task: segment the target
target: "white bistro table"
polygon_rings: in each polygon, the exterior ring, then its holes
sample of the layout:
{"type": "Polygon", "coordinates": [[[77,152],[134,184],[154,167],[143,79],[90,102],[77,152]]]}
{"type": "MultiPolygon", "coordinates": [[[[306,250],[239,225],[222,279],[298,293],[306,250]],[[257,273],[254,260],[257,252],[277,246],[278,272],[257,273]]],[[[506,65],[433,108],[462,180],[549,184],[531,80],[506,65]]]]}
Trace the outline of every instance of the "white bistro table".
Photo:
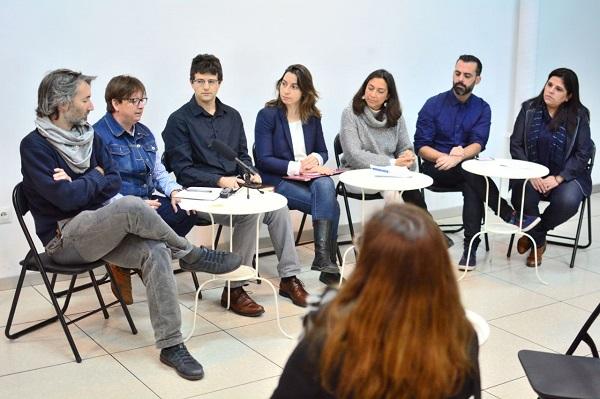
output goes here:
{"type": "MultiPolygon", "coordinates": [[[[425,188],[433,184],[433,179],[425,174],[409,171],[401,176],[381,176],[377,175],[370,169],[356,169],[344,172],[339,176],[339,180],[346,185],[357,187],[361,190],[361,226],[364,227],[364,221],[365,213],[364,209],[365,199],[365,190],[386,191],[398,191],[400,192],[425,188]]],[[[353,245],[344,252],[340,276],[340,286],[346,263],[346,257],[350,250],[354,249],[353,245]]]]}
{"type": "MultiPolygon", "coordinates": [[[[467,256],[467,264],[468,264],[471,252],[471,246],[477,236],[485,233],[508,234],[517,234],[527,236],[533,243],[533,249],[537,248],[536,243],[532,236],[522,231],[523,210],[525,191],[525,186],[529,179],[543,177],[549,173],[549,169],[542,165],[535,163],[526,161],[511,159],[472,159],[462,163],[462,168],[471,173],[486,177],[486,189],[484,225],[480,232],[474,235],[469,244],[469,248],[467,256]],[[490,178],[500,178],[499,192],[501,192],[503,179],[523,179],[523,186],[519,219],[520,221],[519,226],[503,222],[490,223],[488,219],[489,181],[490,178]]],[[[547,284],[539,275],[537,263],[537,253],[534,249],[535,270],[538,280],[544,284],[547,284]]],[[[500,194],[496,206],[499,215],[500,203],[500,194]]],[[[466,267],[461,279],[465,276],[468,270],[466,267]]]]}
{"type": "Polygon", "coordinates": [[[364,216],[365,190],[388,191],[398,191],[400,192],[425,188],[433,184],[433,179],[427,175],[417,172],[407,171],[405,175],[399,176],[376,176],[374,172],[370,169],[357,169],[344,172],[339,176],[339,180],[346,185],[357,187],[361,190],[362,197],[361,204],[361,225],[364,226],[364,216]]]}
{"type": "Polygon", "coordinates": [[[212,243],[214,249],[215,224],[213,215],[230,215],[230,252],[232,248],[232,236],[233,230],[232,221],[234,215],[241,215],[258,214],[256,229],[256,245],[255,268],[244,264],[234,271],[229,273],[214,275],[199,286],[196,293],[194,313],[194,323],[191,331],[185,341],[191,337],[195,328],[198,300],[198,294],[207,283],[218,280],[227,280],[228,293],[227,298],[227,310],[230,306],[230,282],[254,279],[266,282],[273,292],[278,327],[284,336],[295,339],[282,328],[280,320],[277,292],[272,283],[267,279],[260,277],[259,272],[259,233],[262,214],[280,209],[287,205],[287,199],[282,195],[272,192],[260,192],[251,188],[247,199],[247,189],[242,188],[229,198],[221,198],[211,201],[188,199],[182,199],[179,206],[186,211],[196,211],[209,214],[212,224],[212,243]]]}

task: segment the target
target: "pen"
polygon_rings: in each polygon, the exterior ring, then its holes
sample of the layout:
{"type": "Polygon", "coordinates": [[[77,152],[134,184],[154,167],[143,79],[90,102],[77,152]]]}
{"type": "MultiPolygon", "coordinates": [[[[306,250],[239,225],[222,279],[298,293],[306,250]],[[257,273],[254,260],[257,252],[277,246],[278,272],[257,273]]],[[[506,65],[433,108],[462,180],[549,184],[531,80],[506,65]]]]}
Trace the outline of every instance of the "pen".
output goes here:
{"type": "Polygon", "coordinates": [[[198,187],[189,187],[185,190],[192,192],[212,193],[212,190],[198,187]]]}

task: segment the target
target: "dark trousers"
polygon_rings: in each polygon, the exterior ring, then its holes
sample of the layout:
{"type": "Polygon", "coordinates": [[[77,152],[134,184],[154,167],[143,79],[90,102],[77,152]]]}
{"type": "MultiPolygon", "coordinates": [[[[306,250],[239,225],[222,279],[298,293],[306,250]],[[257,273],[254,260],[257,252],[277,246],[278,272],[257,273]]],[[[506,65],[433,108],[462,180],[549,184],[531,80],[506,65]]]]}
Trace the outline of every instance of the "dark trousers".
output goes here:
{"type": "Polygon", "coordinates": [[[152,196],[151,199],[158,200],[161,204],[157,211],[161,218],[180,236],[185,237],[193,227],[202,220],[195,214],[189,214],[178,206],[178,211],[175,213],[172,207],[170,199],[162,196],[152,196]]]}
{"type": "MultiPolygon", "coordinates": [[[[546,235],[548,231],[553,229],[568,220],[577,213],[579,207],[585,196],[581,188],[576,180],[562,183],[545,195],[540,193],[534,189],[530,182],[525,185],[525,196],[523,210],[525,214],[541,217],[541,222],[529,232],[539,246],[543,245],[546,240],[546,235]],[[539,208],[539,202],[543,200],[549,202],[549,206],[541,214],[539,208]]],[[[519,213],[520,211],[521,202],[523,187],[523,180],[516,180],[512,182],[512,196],[511,201],[519,213]]]]}
{"type": "MultiPolygon", "coordinates": [[[[460,164],[453,168],[448,170],[438,170],[433,162],[424,161],[422,165],[422,172],[430,176],[434,181],[434,185],[445,188],[460,189],[463,195],[463,207],[462,214],[464,229],[464,240],[465,246],[468,246],[469,242],[474,235],[480,231],[484,208],[484,204],[486,193],[486,185],[484,177],[470,173],[463,169],[460,164]]],[[[490,179],[489,196],[488,203],[495,213],[499,196],[498,188],[490,179]]],[[[503,219],[507,220],[512,212],[512,207],[503,199],[501,198],[500,215],[503,219]]],[[[475,246],[479,243],[480,239],[476,239],[475,246]]]]}

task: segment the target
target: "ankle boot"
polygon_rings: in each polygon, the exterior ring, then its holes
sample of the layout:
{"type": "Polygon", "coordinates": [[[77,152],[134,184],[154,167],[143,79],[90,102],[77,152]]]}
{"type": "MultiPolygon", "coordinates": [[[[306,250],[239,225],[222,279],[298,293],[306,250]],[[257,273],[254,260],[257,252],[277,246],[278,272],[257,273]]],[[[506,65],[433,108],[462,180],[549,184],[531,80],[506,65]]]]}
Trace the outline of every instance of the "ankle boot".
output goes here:
{"type": "Polygon", "coordinates": [[[338,273],[338,268],[335,262],[332,262],[331,243],[332,239],[331,234],[331,221],[327,220],[314,220],[313,224],[315,255],[311,269],[327,273],[338,273]]]}

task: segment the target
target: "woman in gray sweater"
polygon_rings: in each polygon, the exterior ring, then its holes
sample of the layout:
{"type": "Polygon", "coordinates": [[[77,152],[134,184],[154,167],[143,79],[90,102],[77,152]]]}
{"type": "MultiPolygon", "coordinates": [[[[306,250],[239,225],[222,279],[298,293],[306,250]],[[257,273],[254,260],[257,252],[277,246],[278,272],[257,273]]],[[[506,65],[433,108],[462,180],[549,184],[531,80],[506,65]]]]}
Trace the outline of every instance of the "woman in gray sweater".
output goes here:
{"type": "MultiPolygon", "coordinates": [[[[394,79],[391,73],[383,69],[371,72],[353,98],[352,103],[342,112],[340,139],[343,150],[342,166],[351,169],[368,168],[372,165],[389,165],[404,166],[412,170],[416,169],[416,159],[402,113],[394,79]]],[[[405,202],[412,203],[422,208],[427,209],[422,194],[417,190],[403,191],[402,197],[405,202]]],[[[397,191],[385,191],[381,193],[387,203],[400,200],[397,191]]],[[[348,191],[358,192],[353,187],[347,186],[348,191]]]]}

